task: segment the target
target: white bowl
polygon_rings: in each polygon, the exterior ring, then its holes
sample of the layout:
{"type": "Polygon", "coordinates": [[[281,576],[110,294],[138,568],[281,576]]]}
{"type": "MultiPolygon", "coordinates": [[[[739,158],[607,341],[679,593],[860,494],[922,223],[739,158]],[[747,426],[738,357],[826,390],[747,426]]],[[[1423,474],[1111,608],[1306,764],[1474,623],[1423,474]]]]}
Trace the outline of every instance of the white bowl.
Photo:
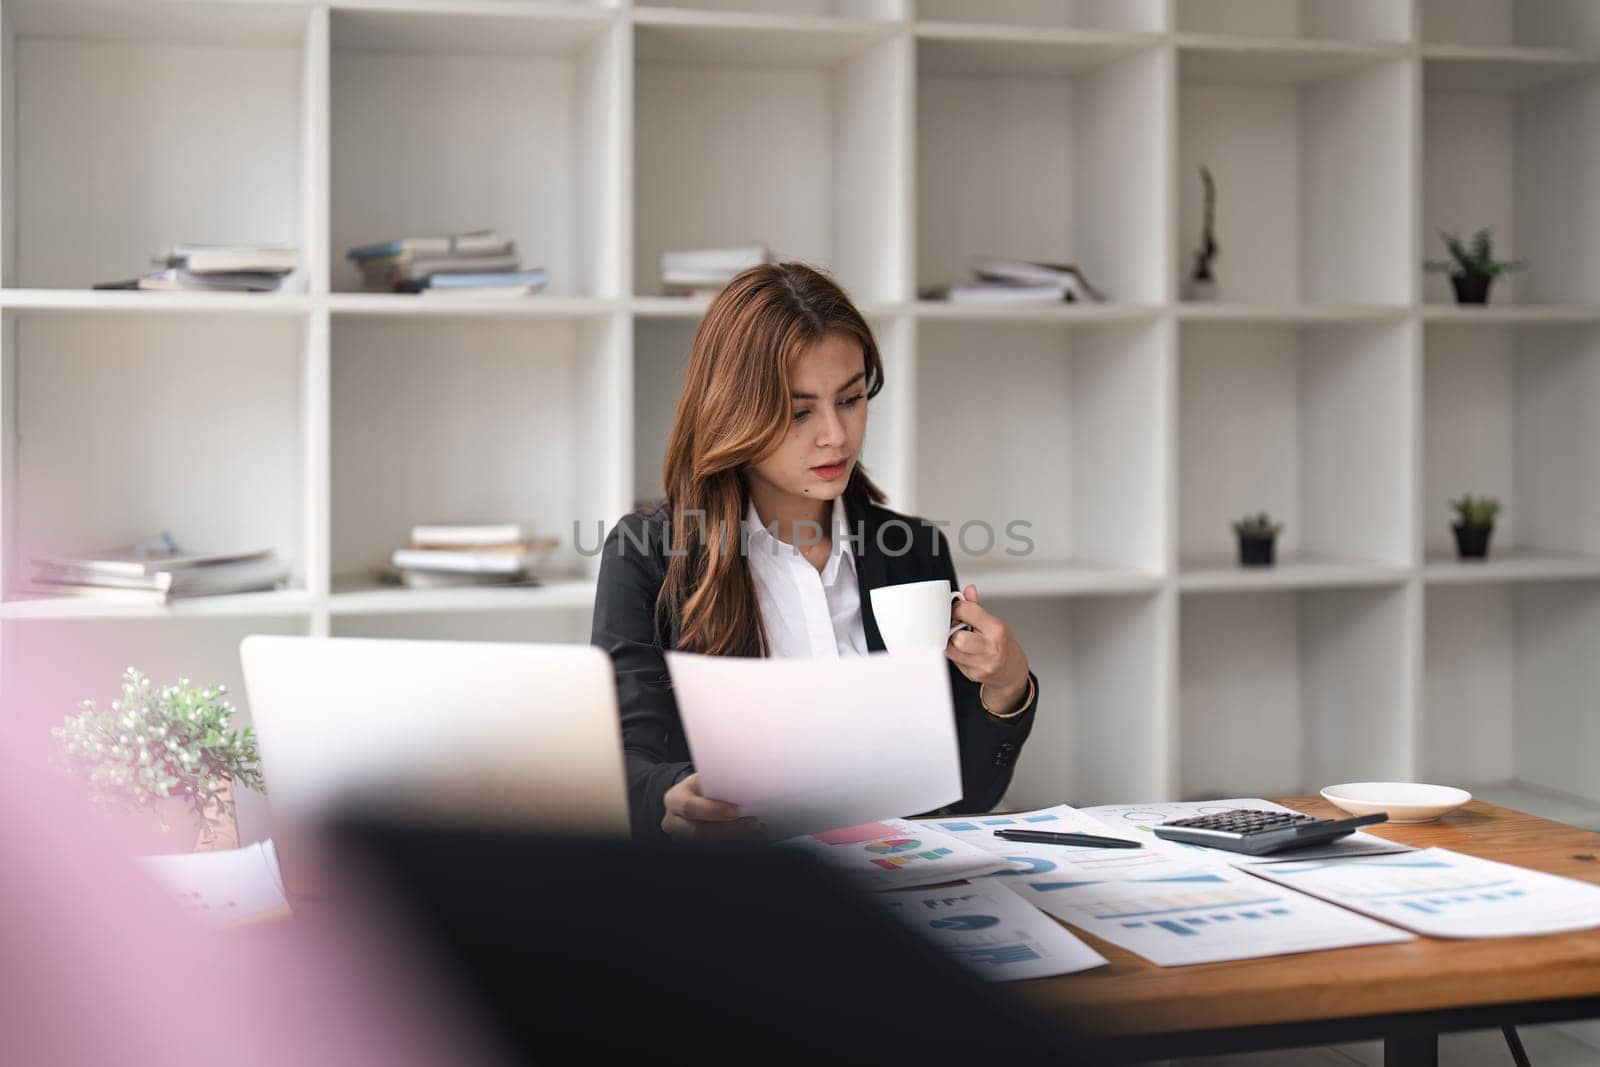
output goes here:
{"type": "Polygon", "coordinates": [[[1354,815],[1386,812],[1390,822],[1406,824],[1431,822],[1473,799],[1468,791],[1453,787],[1413,783],[1389,782],[1362,782],[1331,786],[1321,790],[1321,796],[1334,805],[1354,815]]]}

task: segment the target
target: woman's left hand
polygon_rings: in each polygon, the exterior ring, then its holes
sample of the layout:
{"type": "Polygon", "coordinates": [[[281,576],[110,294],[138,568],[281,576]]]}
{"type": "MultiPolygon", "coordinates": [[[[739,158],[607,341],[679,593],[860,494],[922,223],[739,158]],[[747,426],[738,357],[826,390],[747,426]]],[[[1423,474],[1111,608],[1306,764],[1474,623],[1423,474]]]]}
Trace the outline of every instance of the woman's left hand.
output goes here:
{"type": "Polygon", "coordinates": [[[967,624],[973,629],[960,631],[950,637],[945,650],[947,656],[969,680],[985,686],[984,699],[991,712],[1003,715],[1017,710],[1027,691],[1029,669],[1025,652],[1007,626],[999,618],[980,606],[976,586],[969,583],[963,590],[964,599],[952,605],[953,621],[967,624]]]}

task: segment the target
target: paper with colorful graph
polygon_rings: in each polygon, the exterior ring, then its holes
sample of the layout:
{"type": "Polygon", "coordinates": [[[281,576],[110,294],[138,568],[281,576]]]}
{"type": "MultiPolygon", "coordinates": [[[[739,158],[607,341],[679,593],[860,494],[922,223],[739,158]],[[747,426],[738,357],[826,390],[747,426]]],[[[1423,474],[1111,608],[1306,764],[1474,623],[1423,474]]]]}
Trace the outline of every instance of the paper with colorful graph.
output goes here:
{"type": "Polygon", "coordinates": [[[1193,867],[1179,874],[1168,870],[1138,877],[1109,875],[1077,869],[1065,862],[1054,872],[1006,881],[1026,901],[1088,934],[1104,939],[1163,967],[1280,955],[1352,946],[1413,940],[1410,934],[1316,899],[1283,888],[1227,866],[1193,867]]]}
{"type": "Polygon", "coordinates": [[[923,937],[987,980],[1000,981],[1037,978],[1070,973],[1104,965],[1107,961],[1048,916],[1028,904],[1004,884],[987,878],[976,882],[952,887],[924,888],[876,894],[874,898],[923,937]]]}
{"type": "Polygon", "coordinates": [[[889,819],[781,841],[781,846],[799,849],[840,871],[866,889],[876,891],[928,885],[981,876],[1008,868],[1006,859],[933,829],[929,825],[902,819],[889,819]]]}
{"type": "Polygon", "coordinates": [[[1330,862],[1289,862],[1253,871],[1257,876],[1429,936],[1445,938],[1513,937],[1600,927],[1600,886],[1433,847],[1397,856],[1368,857],[1330,862]]]}

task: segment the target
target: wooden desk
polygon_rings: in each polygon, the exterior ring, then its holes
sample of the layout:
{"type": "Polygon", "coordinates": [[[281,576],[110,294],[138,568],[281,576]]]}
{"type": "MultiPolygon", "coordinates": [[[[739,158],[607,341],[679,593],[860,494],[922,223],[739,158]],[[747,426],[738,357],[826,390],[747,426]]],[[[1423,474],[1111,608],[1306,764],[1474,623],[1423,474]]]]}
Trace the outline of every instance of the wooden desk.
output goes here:
{"type": "MultiPolygon", "coordinates": [[[[1438,1033],[1600,1016],[1600,930],[1509,939],[1449,941],[1422,937],[1411,943],[1359,947],[1224,963],[1162,968],[1091,936],[1081,935],[1110,961],[1110,965],[1083,973],[1015,984],[1014,989],[1072,1024],[1095,1043],[1090,1062],[1109,1062],[1376,1039],[1386,1040],[1386,1064],[1436,1064],[1438,1033]]],[[[1424,825],[1368,828],[1369,832],[1420,847],[1434,846],[1600,884],[1600,834],[1475,801],[1438,822],[1424,825]]],[[[1319,798],[1289,797],[1278,802],[1302,812],[1332,817],[1342,814],[1319,798]]]]}

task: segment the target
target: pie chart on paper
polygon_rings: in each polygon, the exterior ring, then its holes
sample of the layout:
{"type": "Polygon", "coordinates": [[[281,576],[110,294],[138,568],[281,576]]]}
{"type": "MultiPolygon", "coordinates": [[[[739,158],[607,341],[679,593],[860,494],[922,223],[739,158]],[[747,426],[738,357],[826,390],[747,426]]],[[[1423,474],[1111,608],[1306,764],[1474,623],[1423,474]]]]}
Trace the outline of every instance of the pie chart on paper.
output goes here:
{"type": "Polygon", "coordinates": [[[921,847],[921,842],[915,839],[903,838],[877,841],[866,846],[866,851],[879,855],[899,853],[914,850],[921,847]]]}

